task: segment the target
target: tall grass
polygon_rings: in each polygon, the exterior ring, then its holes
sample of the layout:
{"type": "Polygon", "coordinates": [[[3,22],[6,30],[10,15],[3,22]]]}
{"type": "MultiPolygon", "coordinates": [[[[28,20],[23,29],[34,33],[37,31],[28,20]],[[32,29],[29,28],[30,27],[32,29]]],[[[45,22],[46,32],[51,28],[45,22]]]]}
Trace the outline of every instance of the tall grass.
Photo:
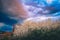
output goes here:
{"type": "Polygon", "coordinates": [[[35,22],[28,20],[30,21],[26,21],[21,25],[16,25],[14,32],[14,35],[15,39],[13,40],[60,40],[60,21],[57,21],[53,22],[49,19],[46,21],[39,22],[35,22]]]}
{"type": "Polygon", "coordinates": [[[16,35],[16,39],[13,40],[60,40],[60,26],[56,26],[58,27],[55,29],[53,29],[53,28],[49,30],[50,29],[45,28],[47,29],[40,28],[42,29],[36,29],[32,31],[28,34],[24,36],[20,36],[20,34],[18,38],[16,35]]]}

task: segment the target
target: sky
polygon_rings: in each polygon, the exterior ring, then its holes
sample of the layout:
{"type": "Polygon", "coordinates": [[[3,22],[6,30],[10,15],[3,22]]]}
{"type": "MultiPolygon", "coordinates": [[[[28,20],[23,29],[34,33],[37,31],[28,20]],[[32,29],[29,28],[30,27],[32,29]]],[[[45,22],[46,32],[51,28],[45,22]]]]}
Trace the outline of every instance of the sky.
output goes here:
{"type": "MultiPolygon", "coordinates": [[[[57,18],[60,18],[60,0],[28,0],[26,1],[26,0],[24,0],[22,1],[26,7],[29,13],[31,14],[29,14],[32,17],[42,16],[42,15],[45,15],[45,16],[52,16],[52,17],[57,17],[57,18]]],[[[12,31],[13,27],[11,26],[12,25],[18,22],[15,20],[14,19],[11,19],[6,15],[2,13],[0,14],[0,22],[2,22],[3,19],[3,22],[7,23],[3,25],[3,24],[0,24],[0,31],[2,30],[3,31],[11,32],[12,31]],[[2,18],[4,18],[2,19],[2,18]],[[3,16],[4,16],[4,17],[3,16]],[[7,20],[8,19],[8,20],[7,20]],[[6,25],[7,24],[7,25],[6,25]]],[[[21,21],[20,21],[21,22],[21,21]]]]}

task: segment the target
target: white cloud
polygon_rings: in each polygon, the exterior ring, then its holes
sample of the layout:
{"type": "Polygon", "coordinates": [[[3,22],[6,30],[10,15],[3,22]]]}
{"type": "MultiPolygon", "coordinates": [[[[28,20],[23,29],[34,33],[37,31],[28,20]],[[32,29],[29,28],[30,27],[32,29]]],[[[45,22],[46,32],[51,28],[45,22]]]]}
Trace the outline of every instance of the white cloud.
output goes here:
{"type": "Polygon", "coordinates": [[[52,0],[46,0],[47,3],[50,4],[54,1],[52,0]]]}

